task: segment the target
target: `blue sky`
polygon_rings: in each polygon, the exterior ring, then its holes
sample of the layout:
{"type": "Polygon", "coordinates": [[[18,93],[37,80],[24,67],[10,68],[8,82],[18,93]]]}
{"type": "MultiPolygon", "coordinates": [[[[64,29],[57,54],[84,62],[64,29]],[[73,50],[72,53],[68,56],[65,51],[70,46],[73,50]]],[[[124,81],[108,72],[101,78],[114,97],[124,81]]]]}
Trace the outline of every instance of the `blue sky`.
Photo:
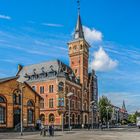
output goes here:
{"type": "MultiPolygon", "coordinates": [[[[99,84],[99,95],[105,95],[109,97],[113,104],[120,106],[122,105],[123,100],[125,100],[128,111],[133,112],[140,109],[140,101],[139,103],[140,95],[140,73],[139,75],[140,67],[140,42],[139,38],[140,30],[140,0],[89,0],[81,0],[81,13],[82,21],[86,38],[91,45],[89,62],[90,64],[90,69],[94,68],[97,72],[99,84]]],[[[77,17],[77,9],[76,0],[19,0],[1,0],[0,9],[0,78],[15,75],[17,71],[17,64],[27,65],[44,61],[59,59],[67,64],[69,63],[67,46],[67,42],[71,40],[77,17]]]]}

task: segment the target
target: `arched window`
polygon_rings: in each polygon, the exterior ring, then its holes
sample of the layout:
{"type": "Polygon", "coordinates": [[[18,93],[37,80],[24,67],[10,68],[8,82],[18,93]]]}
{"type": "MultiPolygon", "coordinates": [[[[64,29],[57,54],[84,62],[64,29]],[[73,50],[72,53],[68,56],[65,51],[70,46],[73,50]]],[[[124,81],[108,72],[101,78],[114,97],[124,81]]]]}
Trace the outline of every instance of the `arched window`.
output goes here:
{"type": "Polygon", "coordinates": [[[67,110],[69,106],[69,102],[67,98],[66,100],[66,108],[67,110]]]}
{"type": "Polygon", "coordinates": [[[49,121],[50,123],[54,123],[55,119],[55,118],[54,114],[50,114],[49,117],[49,121]]]}
{"type": "Polygon", "coordinates": [[[86,112],[87,108],[87,102],[85,102],[84,105],[84,109],[86,112]]]}
{"type": "Polygon", "coordinates": [[[6,101],[4,97],[0,96],[0,124],[5,124],[6,122],[6,101]]]}
{"type": "Polygon", "coordinates": [[[73,87],[72,89],[72,93],[75,93],[75,89],[73,87]]]}
{"type": "Polygon", "coordinates": [[[20,90],[15,90],[13,94],[13,104],[16,105],[20,105],[21,103],[21,94],[20,90]]]}
{"type": "Polygon", "coordinates": [[[85,115],[85,123],[86,125],[88,120],[87,119],[87,115],[85,115]]]}
{"type": "Polygon", "coordinates": [[[80,115],[78,115],[78,124],[80,124],[80,115]]]}
{"type": "Polygon", "coordinates": [[[60,91],[64,91],[64,83],[62,82],[61,81],[58,85],[58,90],[60,91]]]}
{"type": "Polygon", "coordinates": [[[30,99],[27,103],[27,106],[33,107],[34,105],[33,101],[31,100],[30,99]]]}
{"type": "Polygon", "coordinates": [[[31,100],[30,99],[27,103],[27,112],[28,124],[33,124],[34,122],[34,102],[31,100]]]}
{"type": "Polygon", "coordinates": [[[1,96],[0,97],[0,103],[5,103],[6,102],[4,98],[1,96]]]}
{"type": "Polygon", "coordinates": [[[81,46],[80,44],[80,50],[84,49],[83,48],[82,44],[81,46]]]}
{"type": "Polygon", "coordinates": [[[45,120],[45,115],[43,114],[40,115],[40,119],[44,124],[45,120]]]}

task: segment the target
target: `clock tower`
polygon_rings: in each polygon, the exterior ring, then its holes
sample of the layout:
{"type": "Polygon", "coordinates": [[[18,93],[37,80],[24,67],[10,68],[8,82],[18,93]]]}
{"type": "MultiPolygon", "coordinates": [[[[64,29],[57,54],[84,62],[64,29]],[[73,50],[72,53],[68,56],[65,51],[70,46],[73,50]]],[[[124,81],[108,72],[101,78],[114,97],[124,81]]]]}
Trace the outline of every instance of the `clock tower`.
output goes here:
{"type": "Polygon", "coordinates": [[[69,51],[70,66],[78,79],[81,81],[79,82],[85,86],[83,87],[87,87],[88,77],[88,64],[89,52],[89,48],[90,46],[85,39],[83,30],[80,14],[79,12],[78,15],[77,22],[74,34],[74,36],[73,40],[68,43],[69,51]]]}

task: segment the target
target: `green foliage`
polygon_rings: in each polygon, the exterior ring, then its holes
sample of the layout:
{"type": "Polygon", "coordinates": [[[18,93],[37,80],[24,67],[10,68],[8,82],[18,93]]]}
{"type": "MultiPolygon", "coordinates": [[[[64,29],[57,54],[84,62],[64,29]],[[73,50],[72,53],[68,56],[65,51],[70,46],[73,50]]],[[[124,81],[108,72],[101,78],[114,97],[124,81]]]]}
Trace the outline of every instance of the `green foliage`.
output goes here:
{"type": "Polygon", "coordinates": [[[100,118],[102,122],[107,122],[107,117],[109,121],[111,119],[111,115],[112,111],[111,103],[106,96],[102,96],[99,100],[99,106],[100,118]]]}
{"type": "Polygon", "coordinates": [[[135,114],[129,114],[128,118],[128,122],[131,123],[136,123],[136,118],[139,117],[140,117],[140,112],[137,112],[136,110],[135,114]]]}
{"type": "Polygon", "coordinates": [[[131,123],[136,123],[136,114],[129,114],[128,118],[128,122],[131,123]]]}
{"type": "Polygon", "coordinates": [[[135,111],[137,112],[135,112],[136,117],[140,117],[140,112],[135,111]]]}

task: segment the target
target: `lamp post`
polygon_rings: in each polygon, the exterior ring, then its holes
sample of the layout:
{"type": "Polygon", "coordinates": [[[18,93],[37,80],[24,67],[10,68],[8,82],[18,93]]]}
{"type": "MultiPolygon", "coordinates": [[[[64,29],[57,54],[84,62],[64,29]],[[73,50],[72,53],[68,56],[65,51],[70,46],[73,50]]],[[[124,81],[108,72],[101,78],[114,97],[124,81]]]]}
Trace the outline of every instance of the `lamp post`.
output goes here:
{"type": "Polygon", "coordinates": [[[117,107],[117,127],[119,123],[119,109],[117,107]]]}
{"type": "Polygon", "coordinates": [[[70,121],[70,97],[75,93],[69,92],[67,95],[68,99],[69,103],[68,101],[69,111],[69,130],[71,130],[70,121]]]}
{"type": "Polygon", "coordinates": [[[23,134],[23,88],[24,88],[23,84],[26,80],[26,78],[24,77],[20,77],[19,75],[19,79],[18,77],[17,82],[19,82],[20,86],[21,100],[21,108],[20,121],[21,126],[19,127],[21,127],[20,131],[21,137],[23,134]]]}
{"type": "Polygon", "coordinates": [[[95,101],[91,101],[90,104],[92,111],[91,110],[92,114],[92,118],[91,121],[92,119],[92,124],[91,125],[93,130],[93,113],[94,105],[95,101]]]}
{"type": "Polygon", "coordinates": [[[64,115],[62,111],[62,133],[64,130],[64,121],[63,118],[64,120],[64,115]]]}
{"type": "Polygon", "coordinates": [[[109,115],[108,117],[109,106],[106,107],[107,111],[107,128],[109,128],[109,115]]]}

